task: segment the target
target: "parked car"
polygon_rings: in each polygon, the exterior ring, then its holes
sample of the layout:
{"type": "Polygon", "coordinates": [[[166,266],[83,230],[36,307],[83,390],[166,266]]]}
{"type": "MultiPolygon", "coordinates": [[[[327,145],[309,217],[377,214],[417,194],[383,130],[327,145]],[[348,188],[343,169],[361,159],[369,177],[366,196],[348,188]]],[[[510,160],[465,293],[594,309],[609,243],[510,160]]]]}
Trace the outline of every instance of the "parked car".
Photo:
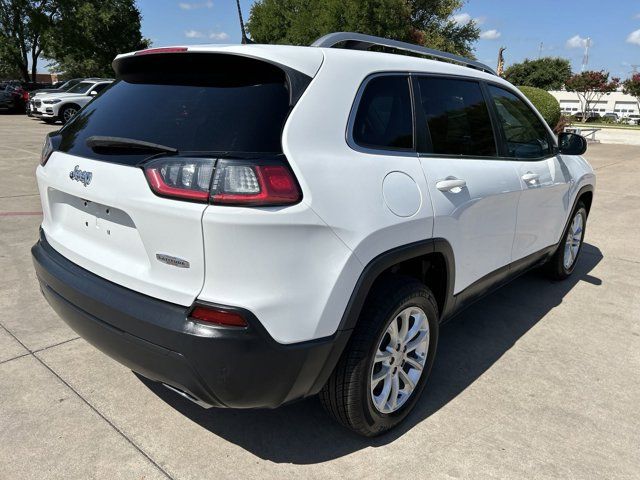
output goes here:
{"type": "Polygon", "coordinates": [[[24,112],[25,107],[28,96],[28,93],[20,87],[9,83],[0,83],[0,111],[24,112]]]}
{"type": "MultiPolygon", "coordinates": [[[[597,112],[588,112],[587,117],[587,122],[598,121],[601,117],[601,115],[597,112]]],[[[583,113],[582,112],[578,112],[573,115],[573,116],[576,121],[582,121],[583,117],[583,113]]]]}
{"type": "MultiPolygon", "coordinates": [[[[29,96],[29,100],[27,106],[27,116],[33,116],[36,109],[35,105],[36,101],[36,98],[41,97],[54,93],[60,93],[65,92],[84,80],[84,78],[75,78],[67,81],[61,84],[54,88],[41,89],[30,92],[29,96]]],[[[100,80],[98,79],[86,79],[87,80],[100,80]]]]}
{"type": "Polygon", "coordinates": [[[625,117],[625,122],[630,125],[639,125],[640,123],[640,115],[636,114],[630,114],[625,117]]]}
{"type": "Polygon", "coordinates": [[[532,268],[543,265],[554,280],[571,276],[580,254],[595,183],[594,171],[582,157],[587,143],[580,135],[561,133],[558,141],[538,112],[519,90],[477,61],[404,43],[359,34],[339,33],[322,37],[310,47],[257,45],[160,48],[121,55],[112,63],[119,79],[60,130],[47,136],[37,174],[44,215],[39,238],[31,251],[42,292],[55,311],[82,337],[129,368],[204,406],[273,408],[318,393],[327,410],[343,425],[363,435],[377,435],[399,424],[416,405],[435,359],[439,325],[490,291],[532,268]],[[421,57],[352,49],[348,46],[372,45],[415,53],[421,57]]]}
{"type": "Polygon", "coordinates": [[[114,80],[106,79],[100,80],[88,80],[82,81],[64,92],[47,94],[41,97],[34,97],[32,115],[47,122],[52,123],[59,121],[65,124],[85,105],[111,84],[114,80]]]}
{"type": "Polygon", "coordinates": [[[613,112],[607,112],[602,115],[602,118],[608,120],[616,122],[619,121],[619,117],[617,113],[613,112]]]}

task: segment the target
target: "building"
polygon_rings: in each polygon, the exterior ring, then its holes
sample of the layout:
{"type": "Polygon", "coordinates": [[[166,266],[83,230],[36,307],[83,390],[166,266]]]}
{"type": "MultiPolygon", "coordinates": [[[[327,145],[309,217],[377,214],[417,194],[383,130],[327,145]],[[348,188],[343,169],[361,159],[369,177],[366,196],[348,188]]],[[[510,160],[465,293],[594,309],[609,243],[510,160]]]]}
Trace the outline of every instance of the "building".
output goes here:
{"type": "MultiPolygon", "coordinates": [[[[602,95],[599,101],[591,103],[591,110],[601,115],[608,113],[617,113],[619,117],[624,117],[633,114],[640,114],[640,109],[637,101],[633,96],[622,93],[622,91],[617,91],[602,95]]],[[[559,102],[562,113],[568,115],[572,115],[582,111],[581,102],[576,92],[563,91],[550,91],[549,93],[555,97],[559,102]]]]}

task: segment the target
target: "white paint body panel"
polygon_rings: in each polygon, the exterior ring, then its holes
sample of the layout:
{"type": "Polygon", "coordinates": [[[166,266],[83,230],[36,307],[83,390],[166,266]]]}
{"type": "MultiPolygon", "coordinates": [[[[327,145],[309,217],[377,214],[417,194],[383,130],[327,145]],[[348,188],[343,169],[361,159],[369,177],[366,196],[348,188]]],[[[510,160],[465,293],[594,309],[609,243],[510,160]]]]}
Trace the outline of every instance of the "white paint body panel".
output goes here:
{"type": "Polygon", "coordinates": [[[434,237],[446,239],[451,245],[455,258],[455,278],[454,293],[458,293],[462,290],[489,273],[512,262],[511,250],[514,239],[519,199],[521,194],[521,185],[513,162],[502,160],[440,158],[424,156],[421,160],[429,185],[435,213],[434,237]],[[456,192],[442,192],[437,189],[436,184],[448,177],[453,177],[466,181],[466,187],[456,192]]]}
{"type": "Polygon", "coordinates": [[[42,226],[47,239],[54,249],[78,265],[106,279],[141,293],[181,305],[190,305],[201,290],[204,278],[204,262],[201,221],[205,205],[160,198],[152,193],[141,169],[81,158],[58,152],[54,152],[45,167],[37,167],[37,178],[44,215],[42,226]],[[158,261],[154,256],[159,253],[188,260],[191,266],[187,269],[174,267],[158,261]],[[93,172],[91,183],[85,187],[81,182],[71,180],[69,174],[77,164],[81,170],[93,172]]]}
{"type": "Polygon", "coordinates": [[[282,136],[282,148],[304,192],[301,204],[281,208],[248,208],[212,206],[159,198],[151,191],[140,169],[88,160],[57,153],[37,173],[44,211],[43,229],[53,247],[75,263],[100,276],[141,293],[185,306],[198,299],[250,309],[276,341],[287,344],[325,337],[335,333],[363,268],[379,255],[402,245],[441,236],[452,245],[456,262],[455,292],[545,243],[554,242],[580,187],[594,182],[592,170],[582,158],[562,156],[539,166],[508,161],[447,159],[358,151],[346,144],[347,124],[358,89],[367,76],[377,72],[422,72],[470,76],[511,86],[507,82],[488,74],[455,65],[406,56],[337,49],[252,45],[188,47],[190,51],[229,53],[260,58],[292,67],[314,78],[288,117],[282,136]],[[443,194],[434,183],[451,175],[467,180],[467,187],[459,194],[443,194]],[[545,185],[523,194],[522,169],[539,168],[545,185]],[[107,221],[98,214],[105,205],[118,210],[119,220],[113,228],[118,235],[104,236],[107,221]],[[68,178],[75,165],[93,172],[93,182],[87,187],[68,178]],[[154,260],[157,252],[190,261],[190,269],[176,268],[154,260]],[[96,212],[63,202],[65,198],[86,199],[98,204],[96,212]]]}

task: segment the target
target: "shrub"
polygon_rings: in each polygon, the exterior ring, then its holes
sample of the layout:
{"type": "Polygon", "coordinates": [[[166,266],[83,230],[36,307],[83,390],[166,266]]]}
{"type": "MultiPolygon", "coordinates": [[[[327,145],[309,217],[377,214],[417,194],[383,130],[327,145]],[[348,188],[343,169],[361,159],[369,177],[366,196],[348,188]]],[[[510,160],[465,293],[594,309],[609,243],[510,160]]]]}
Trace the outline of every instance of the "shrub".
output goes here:
{"type": "Polygon", "coordinates": [[[536,108],[551,128],[555,128],[560,118],[561,112],[559,103],[551,94],[544,90],[534,87],[520,86],[519,89],[531,102],[536,108]]]}

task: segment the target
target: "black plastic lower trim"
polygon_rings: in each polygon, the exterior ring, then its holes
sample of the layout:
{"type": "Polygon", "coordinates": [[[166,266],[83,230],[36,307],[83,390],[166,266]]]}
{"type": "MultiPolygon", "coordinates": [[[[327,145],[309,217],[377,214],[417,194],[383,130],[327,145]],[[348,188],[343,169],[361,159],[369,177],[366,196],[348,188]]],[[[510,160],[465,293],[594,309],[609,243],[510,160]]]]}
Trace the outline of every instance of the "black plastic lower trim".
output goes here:
{"type": "Polygon", "coordinates": [[[317,393],[332,371],[349,337],[350,331],[339,331],[334,336],[308,342],[286,345],[276,342],[249,310],[217,305],[217,307],[236,311],[242,314],[249,324],[248,328],[233,328],[217,327],[194,321],[187,316],[191,308],[169,303],[135,292],[104,279],[76,265],[54,250],[41,232],[41,238],[32,249],[33,261],[43,294],[57,314],[83,338],[114,359],[149,379],[167,384],[206,404],[238,408],[272,408],[317,393]]]}

